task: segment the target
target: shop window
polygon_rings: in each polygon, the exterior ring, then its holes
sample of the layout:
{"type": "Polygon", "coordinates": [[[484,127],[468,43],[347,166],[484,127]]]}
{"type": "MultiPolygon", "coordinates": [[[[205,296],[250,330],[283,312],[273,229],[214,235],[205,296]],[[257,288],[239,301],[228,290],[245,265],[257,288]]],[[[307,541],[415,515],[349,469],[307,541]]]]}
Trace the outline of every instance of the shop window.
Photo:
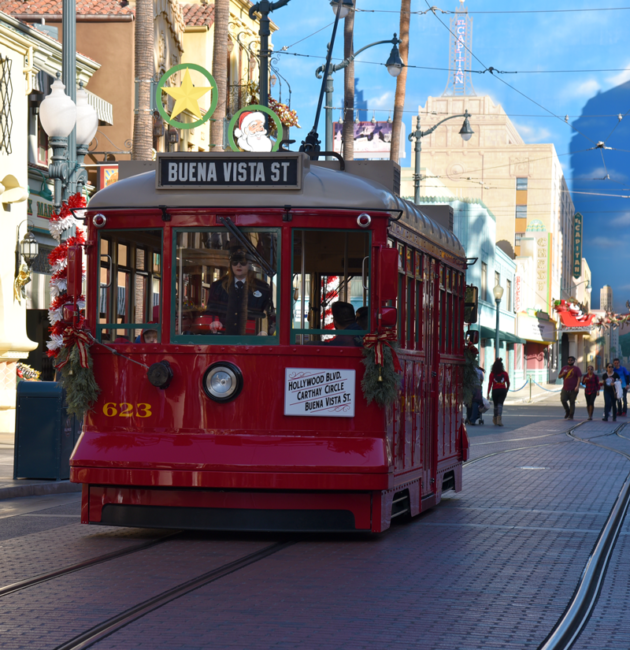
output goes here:
{"type": "Polygon", "coordinates": [[[122,230],[101,232],[99,242],[100,258],[99,275],[100,283],[98,305],[98,330],[101,340],[116,343],[145,342],[156,342],[161,340],[161,275],[146,267],[147,256],[151,255],[161,259],[162,253],[162,233],[158,230],[122,230]]]}
{"type": "Polygon", "coordinates": [[[277,275],[279,237],[276,231],[267,229],[240,229],[230,232],[224,229],[176,232],[173,276],[175,305],[172,314],[172,328],[177,342],[222,344],[229,343],[277,343],[276,312],[278,288],[277,275]]]}
{"type": "Polygon", "coordinates": [[[314,230],[297,230],[293,232],[292,293],[292,343],[303,344],[327,343],[332,345],[361,346],[360,337],[368,332],[370,324],[369,304],[371,259],[370,254],[370,234],[366,232],[314,230]],[[351,329],[352,335],[342,333],[351,329]],[[335,303],[345,303],[336,307],[335,303]]]}

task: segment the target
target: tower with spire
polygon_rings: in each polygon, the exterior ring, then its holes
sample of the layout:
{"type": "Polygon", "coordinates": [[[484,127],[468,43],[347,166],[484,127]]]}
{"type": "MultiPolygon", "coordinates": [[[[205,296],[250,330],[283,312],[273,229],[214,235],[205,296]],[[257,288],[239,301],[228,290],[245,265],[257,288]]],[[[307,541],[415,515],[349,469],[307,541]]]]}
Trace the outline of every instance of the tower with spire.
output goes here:
{"type": "Polygon", "coordinates": [[[464,5],[465,0],[459,0],[459,5],[450,20],[450,29],[451,33],[449,51],[449,78],[443,96],[475,96],[476,94],[473,86],[471,73],[472,63],[473,21],[464,5]]]}

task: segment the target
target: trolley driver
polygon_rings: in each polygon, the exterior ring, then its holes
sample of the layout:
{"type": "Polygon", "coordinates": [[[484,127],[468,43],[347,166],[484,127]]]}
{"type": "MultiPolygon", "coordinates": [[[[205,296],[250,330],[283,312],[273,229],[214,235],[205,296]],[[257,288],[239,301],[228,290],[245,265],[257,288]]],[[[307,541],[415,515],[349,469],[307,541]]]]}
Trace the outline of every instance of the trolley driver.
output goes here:
{"type": "Polygon", "coordinates": [[[256,278],[247,255],[243,249],[236,249],[231,252],[229,269],[226,275],[211,284],[209,294],[208,313],[219,318],[209,326],[213,332],[228,335],[275,335],[275,312],[269,283],[256,278]],[[260,323],[266,314],[269,322],[268,332],[261,329],[260,323]]]}

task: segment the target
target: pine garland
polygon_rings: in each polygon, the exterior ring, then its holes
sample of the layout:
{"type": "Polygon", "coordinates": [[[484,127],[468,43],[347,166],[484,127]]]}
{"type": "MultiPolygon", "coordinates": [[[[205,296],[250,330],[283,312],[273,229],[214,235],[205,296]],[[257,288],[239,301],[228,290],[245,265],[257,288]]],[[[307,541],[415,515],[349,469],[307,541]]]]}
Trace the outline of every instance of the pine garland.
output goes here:
{"type": "Polygon", "coordinates": [[[69,357],[69,362],[59,370],[61,377],[60,382],[66,392],[67,412],[81,419],[86,411],[90,410],[92,406],[97,400],[100,390],[95,380],[93,369],[93,358],[87,349],[88,368],[83,368],[80,362],[79,347],[75,344],[71,348],[61,347],[56,360],[56,366],[63,362],[69,357]]]}
{"type": "MultiPolygon", "coordinates": [[[[368,405],[373,401],[382,407],[386,407],[392,405],[397,400],[399,387],[401,382],[401,376],[395,371],[393,362],[392,351],[388,346],[384,346],[383,357],[384,355],[384,364],[380,368],[375,362],[375,352],[374,348],[364,348],[363,352],[364,358],[361,360],[365,367],[365,373],[361,385],[363,393],[368,405]],[[382,381],[379,381],[379,377],[382,377],[382,381]]],[[[392,347],[397,347],[394,343],[392,347]]]]}
{"type": "Polygon", "coordinates": [[[463,403],[467,405],[471,404],[475,392],[479,385],[479,377],[476,371],[478,364],[476,352],[471,349],[467,349],[465,352],[465,364],[463,368],[462,387],[463,403]]]}

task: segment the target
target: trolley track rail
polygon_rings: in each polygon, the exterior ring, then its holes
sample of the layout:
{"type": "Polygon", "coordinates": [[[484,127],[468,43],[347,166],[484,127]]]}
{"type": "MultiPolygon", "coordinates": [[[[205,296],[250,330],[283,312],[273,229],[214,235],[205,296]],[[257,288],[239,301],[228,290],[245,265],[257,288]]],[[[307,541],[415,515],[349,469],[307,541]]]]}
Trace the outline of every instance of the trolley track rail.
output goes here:
{"type": "MultiPolygon", "coordinates": [[[[538,448],[544,446],[551,446],[555,445],[566,444],[571,441],[562,440],[564,441],[546,443],[502,450],[469,460],[462,464],[464,468],[469,465],[491,457],[508,453],[525,450],[538,448]]],[[[499,441],[493,444],[499,444],[505,442],[533,439],[543,438],[565,434],[570,434],[584,424],[584,422],[581,422],[572,427],[567,431],[562,431],[542,436],[537,436],[529,438],[523,438],[511,440],[499,441]]],[[[490,443],[480,443],[483,444],[492,444],[490,443]]]]}
{"type": "MultiPolygon", "coordinates": [[[[580,580],[565,611],[537,650],[568,650],[575,643],[589,619],[598,599],[615,544],[618,538],[630,504],[630,474],[628,474],[590,555],[580,580]]],[[[614,431],[584,439],[576,436],[575,431],[586,423],[582,422],[564,432],[574,441],[595,446],[621,455],[630,461],[630,454],[614,448],[592,441],[613,435],[629,441],[630,437],[624,435],[620,432],[626,427],[625,423],[618,425],[614,431]]],[[[467,461],[464,466],[502,454],[567,443],[572,441],[564,441],[502,450],[467,461]]],[[[538,436],[531,438],[522,438],[521,440],[538,438],[547,436],[538,436]]]]}
{"type": "Polygon", "coordinates": [[[142,602],[99,624],[78,635],[72,639],[56,647],[55,650],[81,650],[88,648],[149,613],[171,602],[200,588],[272,555],[297,543],[296,539],[277,542],[232,562],[225,564],[142,602]]]}
{"type": "MultiPolygon", "coordinates": [[[[564,650],[572,647],[584,628],[592,613],[602,588],[607,569],[630,503],[630,474],[628,474],[588,560],[579,583],[565,611],[547,637],[539,647],[539,650],[564,650]]],[[[630,461],[630,454],[592,441],[594,439],[582,439],[575,436],[572,430],[566,433],[575,440],[584,444],[589,444],[621,455],[630,461]]],[[[619,432],[626,427],[625,423],[618,426],[616,430],[607,435],[616,435],[627,440],[630,439],[619,432]]]]}
{"type": "Polygon", "coordinates": [[[0,598],[23,589],[38,585],[56,578],[60,577],[116,559],[154,547],[172,539],[176,536],[182,533],[178,531],[157,539],[127,548],[105,554],[51,571],[44,573],[7,585],[0,587],[0,598]]]}

